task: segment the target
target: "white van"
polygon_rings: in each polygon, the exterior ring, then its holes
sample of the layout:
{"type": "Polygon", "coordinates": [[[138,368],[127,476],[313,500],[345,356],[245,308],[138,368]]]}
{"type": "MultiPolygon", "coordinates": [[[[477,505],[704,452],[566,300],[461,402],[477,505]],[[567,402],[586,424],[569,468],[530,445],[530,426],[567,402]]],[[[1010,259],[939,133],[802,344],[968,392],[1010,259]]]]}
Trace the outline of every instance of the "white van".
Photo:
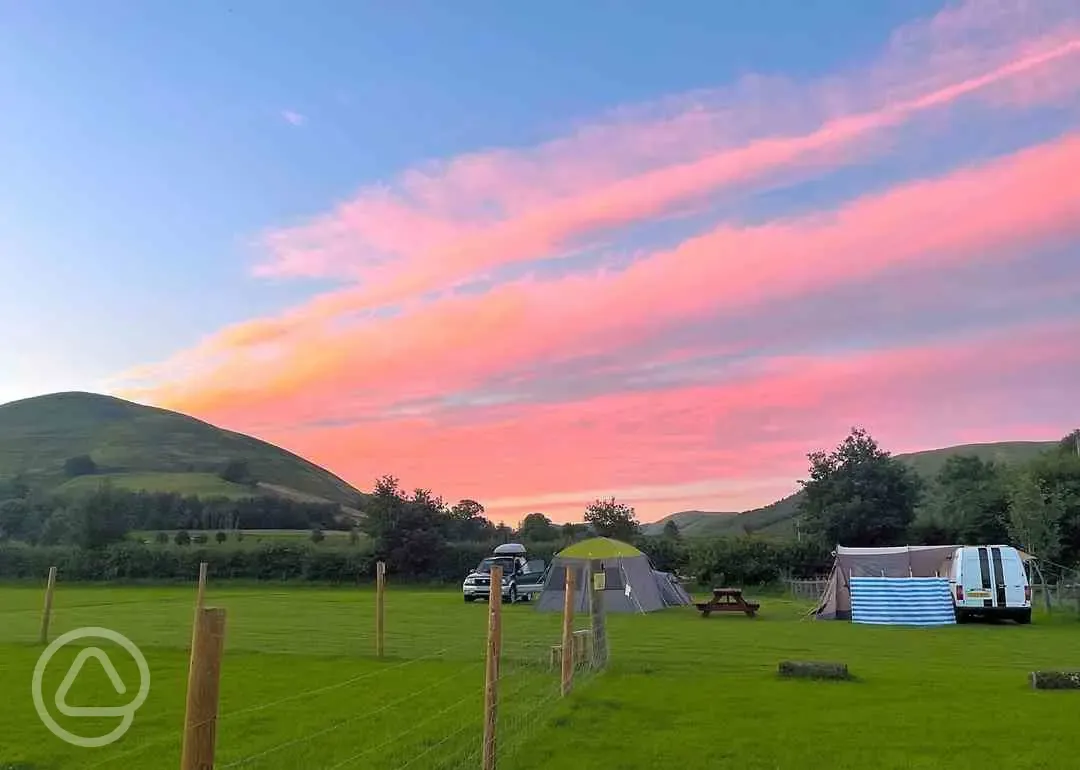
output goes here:
{"type": "Polygon", "coordinates": [[[954,552],[950,573],[950,580],[957,623],[963,623],[975,616],[1008,618],[1022,624],[1031,623],[1031,590],[1024,563],[1017,549],[1005,545],[962,546],[954,552]]]}

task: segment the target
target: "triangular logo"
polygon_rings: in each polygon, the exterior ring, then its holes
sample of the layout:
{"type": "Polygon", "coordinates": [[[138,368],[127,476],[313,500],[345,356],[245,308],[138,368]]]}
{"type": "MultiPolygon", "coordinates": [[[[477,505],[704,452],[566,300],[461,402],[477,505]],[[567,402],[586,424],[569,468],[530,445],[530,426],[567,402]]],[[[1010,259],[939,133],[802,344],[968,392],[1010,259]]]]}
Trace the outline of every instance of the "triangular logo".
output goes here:
{"type": "Polygon", "coordinates": [[[126,686],[106,653],[97,647],[89,647],[78,653],[61,683],[55,695],[55,704],[58,711],[62,714],[73,717],[100,716],[121,716],[129,711],[129,706],[113,707],[83,707],[67,705],[66,699],[71,687],[87,661],[92,658],[98,661],[118,694],[125,694],[126,686]]]}

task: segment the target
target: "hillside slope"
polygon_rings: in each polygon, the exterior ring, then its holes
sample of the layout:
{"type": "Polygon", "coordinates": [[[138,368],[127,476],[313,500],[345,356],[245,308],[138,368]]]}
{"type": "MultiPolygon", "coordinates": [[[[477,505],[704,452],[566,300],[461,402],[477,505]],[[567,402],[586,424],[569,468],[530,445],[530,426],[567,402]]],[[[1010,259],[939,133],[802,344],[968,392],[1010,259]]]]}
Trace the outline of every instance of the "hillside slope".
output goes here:
{"type": "MultiPolygon", "coordinates": [[[[709,536],[751,533],[784,537],[794,535],[794,521],[801,493],[797,492],[778,501],[763,507],[734,515],[693,511],[676,513],[645,527],[646,534],[660,534],[664,523],[670,518],[674,518],[685,536],[709,536]]],[[[960,455],[976,455],[983,459],[1009,463],[1022,463],[1055,446],[1056,441],[1042,442],[1005,442],[962,445],[899,455],[895,457],[912,468],[928,481],[934,477],[949,457],[960,455]]]]}
{"type": "Polygon", "coordinates": [[[182,414],[98,394],[75,392],[46,395],[0,405],[0,479],[20,474],[31,486],[48,490],[92,487],[94,478],[107,477],[121,487],[232,496],[252,495],[252,488],[219,480],[215,475],[228,460],[245,459],[253,477],[261,483],[257,493],[326,500],[355,508],[363,495],[348,483],[313,463],[267,442],[220,428],[182,414]],[[99,467],[100,475],[69,480],[63,472],[66,459],[88,454],[99,467]]]}

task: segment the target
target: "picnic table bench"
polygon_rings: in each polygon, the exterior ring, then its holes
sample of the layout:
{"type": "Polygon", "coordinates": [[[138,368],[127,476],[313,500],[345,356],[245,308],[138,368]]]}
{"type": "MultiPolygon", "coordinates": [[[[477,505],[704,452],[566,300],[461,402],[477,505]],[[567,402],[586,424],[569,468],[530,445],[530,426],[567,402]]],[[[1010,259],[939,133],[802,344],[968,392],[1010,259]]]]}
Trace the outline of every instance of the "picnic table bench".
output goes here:
{"type": "Polygon", "coordinates": [[[760,607],[759,603],[746,601],[741,588],[713,588],[713,598],[706,602],[696,602],[695,605],[703,617],[707,617],[713,612],[742,612],[749,617],[754,617],[760,607]]]}

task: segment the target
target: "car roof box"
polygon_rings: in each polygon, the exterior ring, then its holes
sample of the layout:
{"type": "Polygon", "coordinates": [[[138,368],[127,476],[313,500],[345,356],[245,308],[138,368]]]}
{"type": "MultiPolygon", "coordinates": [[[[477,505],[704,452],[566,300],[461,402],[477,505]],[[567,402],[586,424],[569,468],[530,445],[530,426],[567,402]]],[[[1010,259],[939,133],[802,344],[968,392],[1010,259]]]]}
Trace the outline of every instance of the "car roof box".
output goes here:
{"type": "Polygon", "coordinates": [[[515,543],[509,543],[497,546],[494,550],[494,555],[506,555],[513,556],[520,555],[522,556],[526,554],[526,549],[524,545],[515,543]]]}

